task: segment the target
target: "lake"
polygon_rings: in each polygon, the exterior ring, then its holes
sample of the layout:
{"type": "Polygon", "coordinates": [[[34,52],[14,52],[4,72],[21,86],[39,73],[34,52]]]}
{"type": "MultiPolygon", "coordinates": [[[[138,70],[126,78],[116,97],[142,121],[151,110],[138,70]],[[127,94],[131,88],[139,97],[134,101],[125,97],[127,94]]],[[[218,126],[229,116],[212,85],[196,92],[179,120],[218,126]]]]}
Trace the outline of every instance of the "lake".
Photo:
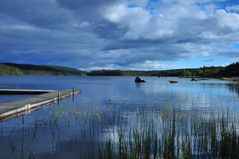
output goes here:
{"type": "MultiPolygon", "coordinates": [[[[237,113],[239,109],[239,83],[213,79],[191,82],[189,78],[163,77],[143,77],[148,82],[139,84],[134,83],[134,77],[115,77],[63,76],[1,76],[0,81],[0,88],[15,89],[69,89],[73,88],[81,90],[81,94],[60,101],[32,112],[9,120],[0,122],[0,158],[6,159],[17,158],[25,158],[54,159],[58,158],[69,159],[69,158],[78,159],[97,158],[97,154],[101,146],[109,137],[113,143],[117,144],[117,137],[114,132],[120,127],[126,128],[130,125],[136,125],[140,123],[136,120],[136,116],[143,110],[154,112],[164,109],[170,108],[179,110],[190,113],[193,112],[202,113],[209,112],[220,113],[223,111],[237,113]],[[178,84],[170,84],[168,80],[177,80],[178,84]]],[[[27,96],[0,96],[0,102],[4,102],[22,98],[27,96]]]]}

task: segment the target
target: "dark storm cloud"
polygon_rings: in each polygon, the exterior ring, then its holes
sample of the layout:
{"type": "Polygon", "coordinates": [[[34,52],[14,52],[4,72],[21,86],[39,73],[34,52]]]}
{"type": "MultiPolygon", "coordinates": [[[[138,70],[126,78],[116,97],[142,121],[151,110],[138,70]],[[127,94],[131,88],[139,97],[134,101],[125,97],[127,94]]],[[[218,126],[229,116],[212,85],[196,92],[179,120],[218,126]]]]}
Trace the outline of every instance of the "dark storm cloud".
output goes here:
{"type": "Polygon", "coordinates": [[[60,8],[54,0],[44,0],[40,1],[36,0],[30,0],[26,1],[22,0],[1,0],[0,4],[0,13],[3,15],[8,16],[15,19],[16,20],[24,22],[35,26],[46,27],[50,27],[54,28],[64,24],[64,23],[68,23],[71,18],[68,11],[61,8],[60,8]]]}
{"type": "Polygon", "coordinates": [[[99,68],[97,67],[127,68],[136,66],[141,68],[141,66],[157,68],[166,66],[159,65],[160,61],[170,61],[198,56],[207,56],[216,54],[229,57],[238,57],[238,50],[230,47],[239,41],[239,20],[239,16],[236,12],[231,13],[229,10],[236,10],[236,6],[226,6],[218,8],[212,1],[208,0],[203,2],[204,8],[198,6],[197,0],[192,0],[188,1],[180,0],[176,2],[172,0],[161,0],[160,5],[156,5],[157,1],[151,2],[147,0],[116,0],[112,1],[106,0],[26,0],[1,0],[0,5],[0,55],[1,53],[0,61],[5,62],[14,62],[44,64],[57,64],[71,66],[79,68],[99,68]]]}
{"type": "Polygon", "coordinates": [[[91,9],[95,10],[99,9],[102,6],[104,6],[115,3],[116,2],[118,1],[116,0],[117,1],[101,0],[87,0],[89,1],[81,0],[57,0],[57,1],[61,6],[66,7],[70,9],[80,9],[84,10],[84,8],[93,8],[91,9]]]}

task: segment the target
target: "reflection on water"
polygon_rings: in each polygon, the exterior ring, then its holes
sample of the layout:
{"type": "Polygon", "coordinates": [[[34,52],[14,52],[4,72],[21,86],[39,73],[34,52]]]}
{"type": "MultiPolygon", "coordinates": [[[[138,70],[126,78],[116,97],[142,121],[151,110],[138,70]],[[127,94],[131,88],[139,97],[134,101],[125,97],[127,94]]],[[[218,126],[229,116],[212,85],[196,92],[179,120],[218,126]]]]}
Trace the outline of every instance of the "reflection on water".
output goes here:
{"type": "Polygon", "coordinates": [[[230,91],[234,92],[232,93],[237,93],[239,96],[239,84],[231,84],[227,85],[230,91]]]}
{"type": "MultiPolygon", "coordinates": [[[[74,101],[70,98],[61,101],[59,105],[56,103],[33,112],[24,116],[6,121],[0,123],[0,154],[1,158],[84,158],[97,158],[97,153],[104,142],[110,139],[115,143],[118,139],[116,133],[118,129],[124,128],[124,130],[132,126],[140,127],[141,124],[145,122],[146,117],[150,117],[161,114],[149,114],[142,112],[158,112],[166,108],[173,108],[188,112],[189,114],[196,111],[199,115],[212,112],[221,113],[221,110],[227,110],[237,112],[239,104],[238,91],[238,85],[218,80],[213,80],[193,82],[188,79],[180,78],[178,84],[172,85],[167,81],[175,78],[159,78],[147,77],[143,78],[148,82],[139,85],[134,83],[134,77],[69,77],[33,76],[31,77],[4,77],[0,79],[0,86],[3,88],[16,88],[49,89],[80,88],[83,94],[76,95],[74,101]],[[143,117],[139,120],[138,116],[143,117]]],[[[161,118],[157,118],[158,126],[161,118]]]]}
{"type": "Polygon", "coordinates": [[[0,95],[0,103],[10,102],[13,101],[26,98],[32,96],[30,95],[0,95]]]}

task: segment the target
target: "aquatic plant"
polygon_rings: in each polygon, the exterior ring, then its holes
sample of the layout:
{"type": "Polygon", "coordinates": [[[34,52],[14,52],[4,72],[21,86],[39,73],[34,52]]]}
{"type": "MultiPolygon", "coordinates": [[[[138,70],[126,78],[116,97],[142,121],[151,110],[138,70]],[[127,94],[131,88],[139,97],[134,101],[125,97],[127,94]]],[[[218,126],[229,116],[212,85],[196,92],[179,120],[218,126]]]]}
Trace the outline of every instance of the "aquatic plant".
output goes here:
{"type": "Polygon", "coordinates": [[[184,159],[201,158],[225,158],[232,159],[239,158],[239,144],[238,139],[239,137],[237,133],[238,124],[235,122],[235,118],[224,112],[223,115],[217,114],[204,113],[200,114],[183,112],[184,111],[166,110],[152,113],[160,113],[160,116],[152,115],[150,111],[144,112],[149,115],[147,117],[142,111],[140,117],[138,114],[137,119],[144,122],[137,122],[141,126],[131,125],[129,129],[130,131],[120,129],[119,132],[118,142],[114,143],[119,146],[104,147],[99,151],[105,152],[100,156],[104,158],[108,156],[107,152],[111,152],[110,156],[114,155],[113,158],[126,159],[155,159],[159,158],[172,159],[180,158],[184,159]],[[153,124],[155,120],[161,122],[153,124]],[[162,120],[157,119],[158,117],[162,120]]]}

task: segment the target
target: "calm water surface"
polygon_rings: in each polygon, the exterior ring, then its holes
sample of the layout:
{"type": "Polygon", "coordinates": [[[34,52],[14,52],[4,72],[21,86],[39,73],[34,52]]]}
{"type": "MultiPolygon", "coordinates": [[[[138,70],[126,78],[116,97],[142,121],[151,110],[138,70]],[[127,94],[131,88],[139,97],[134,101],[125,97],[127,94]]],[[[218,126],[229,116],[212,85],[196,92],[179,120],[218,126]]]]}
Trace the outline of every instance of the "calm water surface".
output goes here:
{"type": "MultiPolygon", "coordinates": [[[[120,120],[123,126],[134,124],[134,114],[140,110],[145,109],[155,111],[164,108],[175,108],[186,111],[192,111],[203,112],[210,111],[219,112],[222,110],[226,110],[234,112],[238,112],[239,108],[239,87],[238,83],[212,79],[202,81],[192,82],[188,79],[184,78],[171,78],[145,77],[146,83],[138,84],[133,83],[135,77],[90,77],[38,76],[2,76],[0,79],[0,88],[45,89],[70,89],[72,88],[81,89],[82,93],[77,95],[73,98],[68,98],[61,101],[16,118],[0,122],[0,159],[22,158],[39,158],[50,159],[61,158],[65,159],[74,158],[97,158],[96,155],[99,146],[108,138],[114,139],[114,131],[119,125],[117,121],[120,120]],[[168,80],[179,80],[178,84],[170,84],[168,80]]],[[[10,96],[0,96],[0,102],[5,102],[10,100],[25,97],[23,96],[16,97],[10,96]]]]}

